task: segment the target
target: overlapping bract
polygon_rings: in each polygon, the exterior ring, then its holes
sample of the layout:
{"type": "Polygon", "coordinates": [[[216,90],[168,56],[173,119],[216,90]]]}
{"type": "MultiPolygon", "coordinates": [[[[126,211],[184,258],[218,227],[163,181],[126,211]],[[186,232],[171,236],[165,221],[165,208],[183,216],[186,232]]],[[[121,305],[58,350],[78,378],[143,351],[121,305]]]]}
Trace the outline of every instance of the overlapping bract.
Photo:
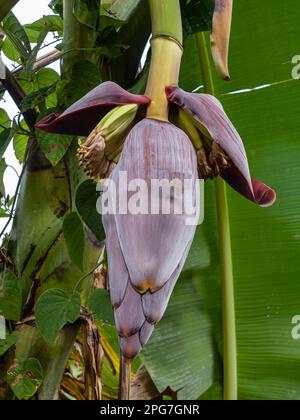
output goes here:
{"type": "Polygon", "coordinates": [[[144,105],[149,104],[150,99],[145,96],[132,94],[126,91],[115,83],[111,82],[105,82],[95,88],[90,92],[71,106],[62,114],[51,114],[39,121],[36,127],[47,132],[52,132],[77,136],[88,136],[106,114],[116,106],[130,104],[144,105]]]}

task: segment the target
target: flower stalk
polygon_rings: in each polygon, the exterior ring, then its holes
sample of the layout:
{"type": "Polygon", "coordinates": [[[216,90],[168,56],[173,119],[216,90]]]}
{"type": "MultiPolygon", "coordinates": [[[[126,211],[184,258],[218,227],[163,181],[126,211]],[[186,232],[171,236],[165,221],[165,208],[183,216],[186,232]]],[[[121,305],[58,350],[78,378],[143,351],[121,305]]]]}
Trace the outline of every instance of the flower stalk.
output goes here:
{"type": "MultiPolygon", "coordinates": [[[[231,239],[229,214],[227,198],[227,192],[225,182],[218,176],[215,181],[216,191],[216,199],[220,249],[221,267],[222,306],[223,316],[223,349],[224,371],[224,400],[237,400],[237,369],[236,332],[235,311],[234,288],[231,239]]],[[[201,32],[196,35],[197,44],[205,92],[212,95],[215,94],[213,79],[210,65],[205,37],[205,33],[201,32]]]]}
{"type": "Polygon", "coordinates": [[[165,93],[166,86],[177,86],[178,84],[181,60],[183,51],[182,44],[182,26],[180,5],[178,0],[149,0],[152,24],[152,40],[151,44],[152,50],[152,55],[148,81],[145,95],[151,99],[151,103],[148,108],[146,117],[162,121],[169,122],[169,107],[168,100],[165,93]]]}

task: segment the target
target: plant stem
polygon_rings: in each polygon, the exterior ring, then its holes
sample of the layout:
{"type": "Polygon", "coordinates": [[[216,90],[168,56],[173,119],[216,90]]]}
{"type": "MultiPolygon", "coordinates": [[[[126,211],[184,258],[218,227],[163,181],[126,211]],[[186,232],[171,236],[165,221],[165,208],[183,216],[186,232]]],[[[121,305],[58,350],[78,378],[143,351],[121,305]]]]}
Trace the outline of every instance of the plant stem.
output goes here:
{"type": "Polygon", "coordinates": [[[150,12],[151,13],[152,31],[153,37],[157,37],[161,35],[165,36],[169,36],[175,38],[182,45],[182,33],[181,12],[179,0],[149,0],[150,12]]]}
{"type": "Polygon", "coordinates": [[[152,39],[152,55],[147,87],[146,94],[152,101],[147,110],[147,118],[150,118],[168,122],[169,110],[169,104],[166,96],[165,89],[168,86],[178,85],[179,76],[182,53],[182,30],[181,13],[179,0],[149,0],[151,16],[153,41],[152,39]]]}
{"type": "MultiPolygon", "coordinates": [[[[236,333],[235,310],[234,287],[231,240],[230,226],[227,196],[226,183],[220,178],[216,178],[216,200],[220,248],[222,297],[223,319],[223,336],[224,380],[224,400],[237,400],[237,352],[236,333]]],[[[197,33],[196,37],[205,92],[214,95],[215,91],[205,38],[205,33],[197,33]]]]}
{"type": "Polygon", "coordinates": [[[119,399],[122,400],[130,400],[130,396],[131,376],[131,360],[124,357],[122,353],[121,352],[120,363],[120,376],[119,395],[119,399]]]}

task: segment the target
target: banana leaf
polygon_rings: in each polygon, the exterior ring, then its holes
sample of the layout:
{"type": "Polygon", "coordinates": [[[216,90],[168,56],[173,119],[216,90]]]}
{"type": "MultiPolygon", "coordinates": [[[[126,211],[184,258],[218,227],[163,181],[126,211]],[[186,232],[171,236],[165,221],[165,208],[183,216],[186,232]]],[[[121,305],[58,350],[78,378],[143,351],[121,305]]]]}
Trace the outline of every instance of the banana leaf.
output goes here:
{"type": "MultiPolygon", "coordinates": [[[[234,272],[238,362],[238,387],[240,399],[294,400],[300,398],[300,361],[299,342],[292,339],[292,318],[300,313],[299,258],[299,233],[300,229],[298,181],[300,176],[299,158],[300,154],[299,133],[300,129],[299,106],[300,84],[291,77],[292,67],[291,60],[299,51],[299,25],[300,11],[296,0],[288,0],[284,3],[279,0],[253,1],[240,0],[235,2],[229,62],[232,82],[224,83],[215,79],[217,94],[244,141],[252,171],[257,178],[261,177],[277,191],[278,196],[277,203],[271,209],[261,209],[245,201],[233,191],[229,191],[229,204],[233,252],[232,256],[234,272]]],[[[193,347],[193,341],[185,342],[182,348],[175,336],[187,337],[187,324],[176,329],[168,339],[161,334],[167,329],[171,333],[173,320],[184,315],[172,312],[174,303],[182,298],[182,284],[176,288],[167,315],[157,329],[144,353],[144,361],[156,385],[177,385],[171,378],[166,378],[164,369],[158,367],[161,363],[161,357],[156,357],[151,353],[164,354],[167,348],[169,368],[177,378],[186,377],[189,368],[190,376],[198,377],[198,398],[203,392],[200,379],[206,379],[201,364],[197,364],[206,350],[206,365],[211,361],[211,353],[205,349],[205,339],[199,325],[199,312],[189,317],[189,329],[196,325],[202,346],[193,347]],[[192,359],[193,363],[186,367],[185,362],[192,359]]],[[[211,198],[213,187],[206,185],[206,212],[204,224],[199,230],[191,251],[194,268],[192,272],[194,277],[202,279],[203,287],[198,288],[199,300],[213,322],[211,329],[216,352],[222,348],[222,334],[220,318],[219,273],[217,231],[214,202],[211,198]],[[199,262],[205,254],[210,256],[205,267],[197,267],[195,254],[198,250],[199,262]]],[[[184,89],[201,91],[202,84],[194,38],[189,38],[186,43],[181,84],[184,89]]],[[[195,398],[195,389],[187,385],[181,398],[195,398]]],[[[215,362],[214,367],[219,373],[216,377],[215,388],[223,375],[219,363],[215,362]]],[[[195,298],[190,295],[191,301],[184,301],[187,312],[195,298]]]]}

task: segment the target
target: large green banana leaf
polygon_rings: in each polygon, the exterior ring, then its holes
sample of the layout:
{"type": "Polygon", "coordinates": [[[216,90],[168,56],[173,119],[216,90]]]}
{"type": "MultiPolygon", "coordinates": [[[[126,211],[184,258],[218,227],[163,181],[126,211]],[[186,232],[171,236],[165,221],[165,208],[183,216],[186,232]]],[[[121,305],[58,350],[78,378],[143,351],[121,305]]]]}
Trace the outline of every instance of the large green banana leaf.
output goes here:
{"type": "MultiPolygon", "coordinates": [[[[234,5],[233,28],[231,37],[230,68],[232,82],[226,83],[216,80],[217,94],[243,138],[248,154],[252,175],[272,186],[278,193],[277,203],[271,209],[261,209],[250,203],[234,192],[229,190],[230,217],[233,249],[237,335],[239,399],[300,399],[300,342],[292,339],[292,318],[300,312],[300,192],[299,188],[300,170],[299,160],[300,156],[300,81],[292,80],[292,57],[299,54],[300,10],[297,0],[268,0],[262,1],[235,0],[234,5]]],[[[208,388],[215,378],[207,375],[205,367],[211,366],[212,350],[221,349],[221,333],[219,287],[219,264],[216,252],[218,246],[212,185],[206,189],[206,212],[204,225],[200,227],[192,249],[188,268],[193,268],[189,275],[198,285],[198,312],[189,310],[195,302],[194,294],[187,302],[185,293],[182,297],[182,289],[192,287],[190,281],[183,277],[177,287],[165,318],[158,327],[144,353],[144,360],[155,383],[161,388],[169,385],[185,391],[178,398],[192,398],[203,393],[204,385],[208,388]],[[168,352],[165,362],[174,373],[174,377],[166,376],[164,369],[159,369],[163,352],[168,352]],[[208,313],[211,320],[210,329],[203,327],[204,313],[208,313]],[[175,311],[181,298],[187,313],[175,311]],[[210,332],[212,340],[208,351],[207,338],[210,332]],[[198,346],[194,345],[195,341],[194,334],[198,334],[198,346]],[[184,325],[181,318],[188,318],[184,325]]],[[[202,84],[194,40],[190,39],[187,43],[181,79],[183,88],[190,90],[197,88],[202,84]]],[[[214,362],[214,375],[219,369],[219,379],[221,375],[219,363],[214,362]]]]}

